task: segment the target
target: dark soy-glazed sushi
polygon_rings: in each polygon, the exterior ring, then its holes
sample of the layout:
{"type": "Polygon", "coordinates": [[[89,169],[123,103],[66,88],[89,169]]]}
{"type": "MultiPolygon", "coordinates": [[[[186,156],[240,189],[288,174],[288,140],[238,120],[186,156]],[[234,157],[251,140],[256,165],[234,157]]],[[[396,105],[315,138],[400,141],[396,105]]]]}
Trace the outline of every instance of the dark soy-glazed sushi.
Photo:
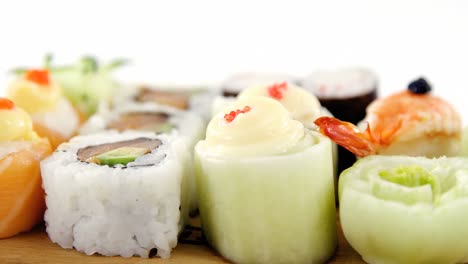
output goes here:
{"type": "MultiPolygon", "coordinates": [[[[322,106],[326,108],[338,119],[356,124],[365,118],[366,114],[366,109],[369,104],[377,98],[378,88],[378,80],[376,75],[371,71],[361,68],[344,68],[333,71],[329,71],[323,70],[314,72],[302,80],[302,86],[310,91],[317,96],[322,106]]],[[[344,148],[339,146],[338,155],[338,173],[351,166],[356,160],[355,156],[344,148]]]]}

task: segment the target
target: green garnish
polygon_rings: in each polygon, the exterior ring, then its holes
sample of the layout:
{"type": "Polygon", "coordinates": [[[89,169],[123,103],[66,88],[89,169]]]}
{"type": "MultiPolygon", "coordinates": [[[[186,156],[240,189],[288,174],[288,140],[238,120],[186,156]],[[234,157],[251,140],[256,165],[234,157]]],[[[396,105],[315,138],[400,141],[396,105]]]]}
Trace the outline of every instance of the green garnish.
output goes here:
{"type": "Polygon", "coordinates": [[[387,181],[408,187],[418,187],[426,185],[430,185],[431,187],[434,199],[438,198],[440,196],[441,192],[440,182],[439,182],[438,178],[423,168],[419,166],[401,166],[388,171],[389,170],[379,172],[379,176],[383,179],[387,181]]]}

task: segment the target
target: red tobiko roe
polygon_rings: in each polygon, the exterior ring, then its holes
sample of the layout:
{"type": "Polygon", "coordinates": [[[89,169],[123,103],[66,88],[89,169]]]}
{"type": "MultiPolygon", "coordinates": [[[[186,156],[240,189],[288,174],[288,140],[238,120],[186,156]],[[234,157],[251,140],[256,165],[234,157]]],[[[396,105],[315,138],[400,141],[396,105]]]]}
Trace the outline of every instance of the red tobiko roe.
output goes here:
{"type": "Polygon", "coordinates": [[[238,109],[235,111],[231,111],[227,114],[224,115],[224,117],[225,121],[229,123],[233,121],[237,116],[237,115],[249,112],[251,109],[251,107],[250,106],[246,106],[241,110],[242,109],[238,109]]]}
{"type": "Polygon", "coordinates": [[[0,109],[10,110],[14,108],[15,106],[14,102],[9,99],[0,97],[0,109]]]}
{"type": "Polygon", "coordinates": [[[283,90],[287,90],[287,83],[285,82],[281,82],[283,83],[276,83],[268,87],[267,89],[270,96],[271,97],[276,99],[279,100],[283,98],[283,90]]]}
{"type": "Polygon", "coordinates": [[[49,71],[46,69],[32,69],[34,70],[30,70],[25,73],[25,78],[28,80],[37,84],[45,86],[49,84],[49,71]]]}

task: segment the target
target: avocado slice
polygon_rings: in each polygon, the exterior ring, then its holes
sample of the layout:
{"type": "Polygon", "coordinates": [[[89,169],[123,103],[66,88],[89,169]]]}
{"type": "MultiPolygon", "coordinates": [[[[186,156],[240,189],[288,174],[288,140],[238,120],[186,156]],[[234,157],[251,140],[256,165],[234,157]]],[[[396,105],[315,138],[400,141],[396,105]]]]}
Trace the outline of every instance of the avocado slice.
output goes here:
{"type": "Polygon", "coordinates": [[[157,128],[155,130],[159,133],[168,133],[172,131],[175,127],[176,126],[170,123],[166,122],[166,123],[156,125],[157,128]]]}
{"type": "Polygon", "coordinates": [[[125,165],[136,160],[139,157],[151,152],[150,148],[130,147],[122,147],[115,149],[98,155],[90,158],[94,162],[98,164],[103,165],[114,166],[118,164],[125,165]]]}

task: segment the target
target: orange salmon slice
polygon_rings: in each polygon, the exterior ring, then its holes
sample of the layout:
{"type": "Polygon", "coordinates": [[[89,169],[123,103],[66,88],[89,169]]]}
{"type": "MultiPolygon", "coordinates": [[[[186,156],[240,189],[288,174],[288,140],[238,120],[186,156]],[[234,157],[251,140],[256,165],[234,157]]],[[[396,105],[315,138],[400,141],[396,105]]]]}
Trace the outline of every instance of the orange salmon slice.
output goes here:
{"type": "Polygon", "coordinates": [[[44,192],[42,188],[42,182],[40,172],[40,161],[51,154],[52,150],[50,144],[47,139],[41,139],[34,142],[29,142],[19,150],[8,154],[0,158],[0,238],[5,238],[29,230],[42,221],[45,208],[44,192]]]}

